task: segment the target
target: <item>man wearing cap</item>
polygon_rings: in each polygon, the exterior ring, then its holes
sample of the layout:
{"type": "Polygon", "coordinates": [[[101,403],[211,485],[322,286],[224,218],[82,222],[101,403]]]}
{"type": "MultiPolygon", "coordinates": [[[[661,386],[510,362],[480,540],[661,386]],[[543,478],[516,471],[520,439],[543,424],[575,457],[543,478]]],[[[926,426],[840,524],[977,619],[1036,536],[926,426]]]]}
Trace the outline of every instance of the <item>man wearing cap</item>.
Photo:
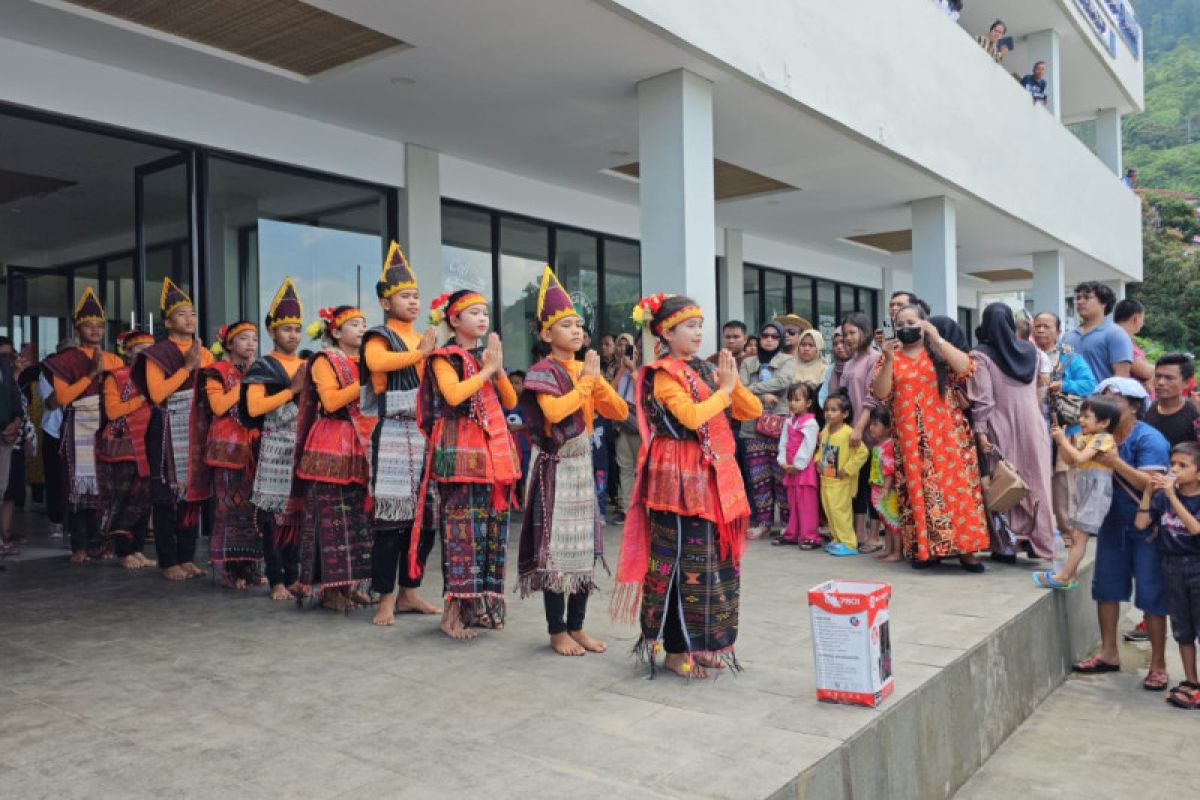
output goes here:
{"type": "Polygon", "coordinates": [[[95,447],[96,436],[100,428],[101,415],[100,378],[105,372],[122,368],[123,362],[120,357],[101,348],[105,330],[105,312],[91,288],[86,288],[74,312],[74,322],[80,345],[49,357],[42,362],[46,376],[52,383],[57,404],[65,411],[61,432],[61,450],[64,457],[68,498],[68,525],[73,563],[79,563],[101,555],[103,547],[100,522],[100,496],[95,447]]]}
{"type": "MultiPolygon", "coordinates": [[[[443,610],[426,601],[417,591],[422,579],[408,570],[408,555],[424,465],[425,439],[416,422],[417,398],[425,360],[436,346],[436,328],[428,328],[423,335],[415,332],[413,324],[420,312],[420,295],[416,277],[398,243],[392,241],[375,289],[387,323],[369,330],[363,339],[362,386],[368,399],[363,412],[377,414],[379,418],[372,440],[373,517],[372,590],[382,596],[373,622],[378,625],[393,625],[394,613],[438,614],[443,610]]],[[[432,523],[421,525],[417,553],[422,572],[436,535],[432,523]]]]}
{"type": "Polygon", "coordinates": [[[781,324],[785,330],[785,337],[782,348],[783,352],[794,357],[796,356],[800,333],[813,327],[811,323],[793,312],[774,316],[773,320],[781,324]]]}
{"type": "Polygon", "coordinates": [[[1148,393],[1138,381],[1125,377],[1112,377],[1101,382],[1096,392],[1124,398],[1124,409],[1116,433],[1118,452],[1100,455],[1096,459],[1114,471],[1114,488],[1112,505],[1098,534],[1091,596],[1097,603],[1102,642],[1099,653],[1074,665],[1074,671],[1091,674],[1118,671],[1120,667],[1117,634],[1121,603],[1133,599],[1135,606],[1145,613],[1151,646],[1150,670],[1143,683],[1144,688],[1154,691],[1166,690],[1169,681],[1165,669],[1166,602],[1159,555],[1149,537],[1151,532],[1137,530],[1134,523],[1142,494],[1152,474],[1167,472],[1170,445],[1162,434],[1139,419],[1149,405],[1148,393]]]}

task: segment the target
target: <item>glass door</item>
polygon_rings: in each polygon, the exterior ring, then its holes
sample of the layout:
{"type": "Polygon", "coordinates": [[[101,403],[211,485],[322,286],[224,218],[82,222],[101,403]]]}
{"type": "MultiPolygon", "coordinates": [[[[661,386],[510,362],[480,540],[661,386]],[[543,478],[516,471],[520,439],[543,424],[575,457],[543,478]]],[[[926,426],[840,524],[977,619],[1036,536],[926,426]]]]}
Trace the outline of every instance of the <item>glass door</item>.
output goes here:
{"type": "Polygon", "coordinates": [[[200,316],[200,332],[203,337],[207,329],[200,297],[196,297],[198,255],[196,251],[197,208],[195,186],[195,158],[193,153],[183,152],[135,168],[135,238],[134,315],[139,323],[157,334],[164,333],[159,306],[162,279],[168,276],[195,300],[200,316]]]}
{"type": "Polygon", "coordinates": [[[18,351],[27,345],[33,345],[39,359],[54,353],[58,343],[71,335],[70,314],[74,306],[63,301],[71,296],[68,276],[60,271],[11,267],[8,270],[8,304],[7,315],[14,349],[18,351]]]}

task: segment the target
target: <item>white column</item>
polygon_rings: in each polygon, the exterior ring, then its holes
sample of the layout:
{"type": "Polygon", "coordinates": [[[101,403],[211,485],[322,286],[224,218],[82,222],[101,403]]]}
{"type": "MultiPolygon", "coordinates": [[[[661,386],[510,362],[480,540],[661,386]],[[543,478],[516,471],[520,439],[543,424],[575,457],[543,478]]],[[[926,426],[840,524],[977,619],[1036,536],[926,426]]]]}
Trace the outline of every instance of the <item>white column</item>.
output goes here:
{"type": "Polygon", "coordinates": [[[1096,133],[1096,153],[1115,175],[1121,176],[1123,172],[1122,157],[1122,119],[1116,108],[1101,109],[1095,121],[1096,133]]]}
{"type": "Polygon", "coordinates": [[[1060,37],[1056,30],[1050,29],[1029,34],[1023,38],[1028,50],[1029,64],[1020,66],[1023,72],[1032,72],[1033,65],[1038,61],[1044,61],[1047,65],[1046,77],[1048,98],[1047,107],[1057,121],[1061,119],[1060,86],[1061,88],[1060,73],[1061,60],[1060,55],[1060,37]]]}
{"type": "Polygon", "coordinates": [[[412,144],[405,144],[405,188],[401,224],[401,234],[406,255],[421,287],[423,304],[445,291],[442,264],[442,241],[439,151],[412,144]]]}
{"type": "Polygon", "coordinates": [[[1126,298],[1126,282],[1123,280],[1113,280],[1104,282],[1112,288],[1116,296],[1118,302],[1126,298]]]}
{"type": "Polygon", "coordinates": [[[1045,251],[1033,253],[1033,275],[1032,294],[1034,302],[1034,314],[1048,311],[1052,312],[1062,319],[1065,312],[1066,281],[1064,262],[1060,251],[1045,251]]]}
{"type": "Polygon", "coordinates": [[[738,229],[725,228],[723,232],[724,244],[724,257],[719,260],[718,269],[718,289],[721,294],[721,306],[723,310],[723,317],[720,321],[721,325],[730,320],[738,320],[745,321],[743,239],[743,232],[738,229]]]}
{"type": "Polygon", "coordinates": [[[895,290],[894,271],[890,268],[885,267],[881,269],[881,297],[878,312],[880,315],[880,319],[873,321],[878,325],[882,323],[884,316],[889,314],[889,305],[892,295],[895,290]]]}
{"type": "Polygon", "coordinates": [[[705,349],[718,347],[716,309],[713,143],[713,115],[711,82],[681,68],[638,83],[639,126],[641,266],[643,293],[668,292],[688,295],[705,310],[705,349]]]}
{"type": "Polygon", "coordinates": [[[912,202],[913,278],[913,289],[920,298],[928,302],[934,314],[957,318],[957,299],[958,285],[956,217],[953,201],[944,195],[912,202]]]}

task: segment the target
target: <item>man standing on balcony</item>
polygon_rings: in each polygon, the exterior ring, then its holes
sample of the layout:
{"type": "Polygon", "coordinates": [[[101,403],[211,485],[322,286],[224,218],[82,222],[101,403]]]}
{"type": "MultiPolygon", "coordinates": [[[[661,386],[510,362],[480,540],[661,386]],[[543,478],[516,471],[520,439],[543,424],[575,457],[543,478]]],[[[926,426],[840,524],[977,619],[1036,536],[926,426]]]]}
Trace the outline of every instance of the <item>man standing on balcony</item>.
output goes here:
{"type": "Polygon", "coordinates": [[[1047,70],[1047,64],[1043,61],[1037,61],[1033,67],[1032,73],[1024,76],[1021,81],[1021,85],[1030,93],[1034,104],[1040,103],[1044,105],[1048,104],[1047,83],[1045,77],[1047,70]]]}
{"type": "Polygon", "coordinates": [[[1075,289],[1075,304],[1081,325],[1063,336],[1063,342],[1087,361],[1097,381],[1102,381],[1110,377],[1129,377],[1134,356],[1131,337],[1107,317],[1116,304],[1115,292],[1108,286],[1096,280],[1080,283],[1075,289]]]}

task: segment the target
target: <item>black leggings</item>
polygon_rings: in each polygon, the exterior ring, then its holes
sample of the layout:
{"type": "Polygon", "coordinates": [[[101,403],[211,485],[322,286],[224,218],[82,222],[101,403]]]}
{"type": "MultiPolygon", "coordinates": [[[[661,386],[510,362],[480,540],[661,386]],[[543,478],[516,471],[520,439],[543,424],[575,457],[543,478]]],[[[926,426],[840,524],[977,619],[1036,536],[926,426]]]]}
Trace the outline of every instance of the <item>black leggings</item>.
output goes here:
{"type": "Polygon", "coordinates": [[[300,546],[298,532],[294,532],[290,541],[285,544],[278,540],[279,533],[272,514],[260,511],[257,514],[258,526],[262,535],[265,570],[271,588],[279,585],[290,586],[298,580],[299,572],[299,550],[300,546]]]}
{"type": "Polygon", "coordinates": [[[859,472],[858,485],[853,501],[853,511],[855,515],[867,515],[869,519],[878,519],[878,513],[871,503],[870,465],[868,461],[859,472]]]}
{"type": "Polygon", "coordinates": [[[688,652],[689,648],[681,621],[682,610],[678,599],[677,582],[677,576],[672,581],[667,593],[667,601],[662,634],[664,651],[669,654],[679,654],[688,652]]]}
{"type": "Polygon", "coordinates": [[[87,509],[69,508],[67,512],[67,522],[69,533],[71,551],[75,553],[86,552],[90,555],[97,556],[103,549],[103,539],[100,529],[100,511],[93,509],[87,509]]]}
{"type": "Polygon", "coordinates": [[[194,562],[198,532],[196,526],[183,526],[183,520],[186,510],[186,503],[168,505],[162,504],[153,504],[152,515],[154,525],[156,553],[159,567],[164,568],[194,562]]]}
{"type": "Polygon", "coordinates": [[[120,532],[112,536],[115,555],[122,558],[137,553],[142,553],[147,535],[148,525],[148,519],[144,518],[128,533],[120,532]]]}
{"type": "MultiPolygon", "coordinates": [[[[405,523],[396,528],[378,529],[374,531],[372,554],[372,590],[379,594],[394,593],[398,581],[400,588],[418,588],[421,583],[421,577],[413,577],[409,569],[408,557],[411,541],[412,523],[405,523]]],[[[426,526],[421,532],[421,538],[418,544],[418,558],[423,574],[425,565],[434,543],[435,533],[433,528],[426,526]]]]}
{"type": "Polygon", "coordinates": [[[543,596],[549,634],[554,635],[566,632],[574,632],[582,630],[587,607],[588,597],[587,591],[572,594],[568,597],[561,593],[548,591],[544,591],[543,596]]]}

